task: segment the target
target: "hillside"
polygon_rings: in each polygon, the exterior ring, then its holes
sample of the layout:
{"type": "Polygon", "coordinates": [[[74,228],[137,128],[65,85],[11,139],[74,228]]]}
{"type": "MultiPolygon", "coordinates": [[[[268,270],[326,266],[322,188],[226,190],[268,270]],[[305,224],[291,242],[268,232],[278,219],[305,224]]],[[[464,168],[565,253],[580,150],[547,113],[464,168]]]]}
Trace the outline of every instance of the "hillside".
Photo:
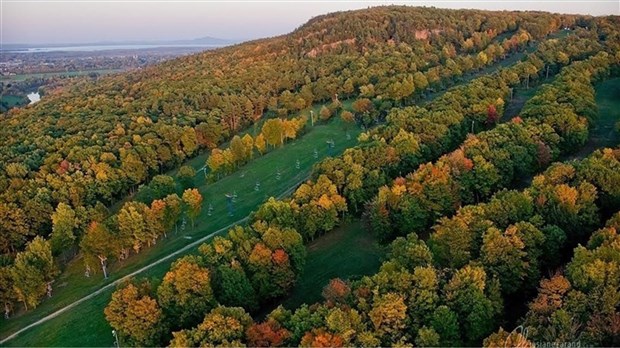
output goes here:
{"type": "Polygon", "coordinates": [[[177,165],[204,147],[214,147],[238,131],[263,117],[285,116],[305,108],[313,103],[330,100],[337,93],[343,98],[355,95],[361,89],[367,97],[391,97],[393,84],[418,71],[423,72],[431,86],[440,86],[445,62],[455,67],[481,64],[461,54],[486,49],[490,60],[518,49],[532,37],[537,38],[573,21],[574,17],[534,13],[495,13],[476,11],[454,11],[416,8],[384,7],[318,17],[289,35],[247,43],[178,59],[139,71],[77,83],[51,93],[35,106],[13,112],[1,120],[0,137],[4,140],[0,152],[0,215],[4,216],[0,244],[1,252],[11,254],[20,251],[33,234],[47,235],[51,229],[49,216],[59,202],[69,202],[74,208],[93,207],[98,201],[108,206],[134,187],[160,171],[177,165]],[[487,48],[489,42],[503,33],[508,38],[487,48]],[[416,34],[419,30],[434,30],[435,34],[416,34]],[[350,29],[342,32],[334,23],[350,29]]]}
{"type": "MultiPolygon", "coordinates": [[[[96,234],[111,242],[127,236],[127,244],[106,250],[106,262],[122,261],[172,230],[180,219],[181,213],[153,237],[138,235],[151,222],[140,220],[141,215],[158,214],[154,206],[143,208],[139,202],[129,201],[119,210],[115,204],[157,175],[177,167],[203,151],[216,148],[253,125],[267,125],[266,120],[305,120],[292,117],[322,104],[320,117],[344,116],[343,100],[351,100],[346,107],[358,125],[365,127],[387,124],[362,135],[363,145],[333,162],[325,161],[316,167],[312,181],[296,191],[291,202],[273,204],[292,205],[294,224],[280,229],[263,226],[241,229],[233,238],[253,244],[264,238],[283,268],[276,283],[267,282],[271,274],[263,274],[253,262],[263,262],[264,253],[254,257],[240,253],[261,286],[251,307],[286,293],[298,275],[304,258],[303,243],[331,230],[346,212],[359,215],[365,204],[400,171],[409,172],[425,161],[434,160],[463,142],[472,120],[481,131],[492,105],[501,116],[509,90],[548,74],[557,74],[562,67],[603,52],[594,63],[611,69],[618,47],[617,18],[602,19],[533,12],[494,12],[389,6],[318,16],[290,34],[250,42],[177,59],[140,70],[71,84],[50,92],[39,104],[11,112],[0,120],[0,246],[3,261],[0,274],[0,295],[10,313],[31,309],[41,303],[57,272],[54,262],[62,267],[84,247],[86,238],[96,234]],[[465,80],[467,76],[517,54],[524,57],[510,68],[490,74],[445,94],[429,109],[403,109],[465,80]],[[17,267],[37,251],[51,268],[33,276],[32,283],[13,286],[17,267]],[[330,212],[318,226],[308,221],[304,215],[324,208],[330,212]],[[276,250],[276,242],[265,235],[285,233],[287,246],[276,250]],[[547,37],[568,26],[570,34],[560,39],[547,37]]],[[[535,140],[546,141],[554,157],[571,146],[558,141],[573,141],[565,129],[584,131],[582,117],[568,125],[527,122],[528,152],[538,145],[535,140]],[[539,127],[547,132],[537,139],[539,127]]],[[[506,174],[480,195],[474,184],[461,194],[472,194],[463,203],[474,203],[509,185],[518,170],[506,165],[506,174]]],[[[193,220],[202,213],[200,201],[184,194],[183,215],[193,220]]],[[[433,209],[433,218],[455,212],[457,204],[433,209]]],[[[191,327],[202,313],[194,314],[178,329],[191,327]]],[[[528,158],[526,174],[542,168],[528,158]]],[[[174,203],[166,201],[158,209],[164,215],[174,203]]],[[[420,226],[430,227],[435,221],[425,215],[420,226]]],[[[248,158],[263,151],[251,144],[248,158]]],[[[268,203],[258,215],[270,216],[268,203]]],[[[160,343],[136,340],[137,344],[160,343]]]]}

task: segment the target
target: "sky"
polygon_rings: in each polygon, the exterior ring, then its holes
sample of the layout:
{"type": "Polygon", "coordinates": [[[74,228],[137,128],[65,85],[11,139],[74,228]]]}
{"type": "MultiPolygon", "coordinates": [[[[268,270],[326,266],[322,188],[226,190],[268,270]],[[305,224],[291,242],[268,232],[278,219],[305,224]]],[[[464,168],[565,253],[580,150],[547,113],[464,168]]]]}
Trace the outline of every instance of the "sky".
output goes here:
{"type": "Polygon", "coordinates": [[[227,39],[251,39],[274,36],[289,33],[314,16],[336,11],[366,8],[370,6],[395,4],[417,6],[432,6],[444,8],[471,8],[497,10],[539,10],[553,12],[599,15],[620,15],[620,0],[584,0],[580,1],[538,0],[516,0],[510,1],[472,0],[450,1],[446,0],[426,1],[359,1],[341,0],[285,1],[281,0],[263,1],[258,0],[228,1],[190,0],[0,0],[1,40],[3,44],[88,43],[104,41],[167,40],[191,39],[208,36],[227,39]]]}

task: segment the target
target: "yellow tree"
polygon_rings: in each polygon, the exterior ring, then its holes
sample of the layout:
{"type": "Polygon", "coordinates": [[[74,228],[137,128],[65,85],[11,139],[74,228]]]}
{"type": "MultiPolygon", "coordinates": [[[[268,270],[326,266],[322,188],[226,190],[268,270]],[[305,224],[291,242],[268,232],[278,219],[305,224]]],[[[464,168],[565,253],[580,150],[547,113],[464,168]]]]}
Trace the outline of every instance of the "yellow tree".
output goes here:
{"type": "Polygon", "coordinates": [[[194,257],[188,256],[175,262],[170,271],[165,274],[162,284],[158,288],[158,296],[159,302],[163,308],[181,327],[194,324],[200,321],[206,312],[212,308],[215,302],[211,285],[211,276],[209,270],[198,265],[194,257]]]}
{"type": "Polygon", "coordinates": [[[182,198],[187,208],[187,213],[192,221],[192,227],[194,227],[195,219],[200,214],[203,198],[199,191],[196,189],[188,189],[184,191],[182,198]]]}
{"type": "Polygon", "coordinates": [[[156,301],[148,295],[142,287],[138,287],[133,284],[129,284],[123,288],[119,289],[112,294],[112,299],[104,311],[107,320],[114,329],[132,345],[141,346],[154,346],[159,345],[159,339],[162,328],[162,324],[163,314],[156,301]]]}
{"type": "Polygon", "coordinates": [[[261,155],[264,154],[264,153],[266,149],[266,142],[263,133],[260,133],[256,138],[254,142],[254,145],[261,155]]]}
{"type": "Polygon", "coordinates": [[[294,139],[297,135],[297,130],[298,126],[296,120],[292,119],[294,120],[283,120],[282,125],[285,140],[286,139],[294,139]]]}
{"type": "Polygon", "coordinates": [[[206,162],[206,164],[213,173],[218,173],[224,165],[225,163],[225,159],[222,150],[218,148],[214,148],[206,162]]]}
{"type": "Polygon", "coordinates": [[[264,134],[267,143],[272,146],[281,145],[283,142],[283,131],[282,120],[278,119],[271,119],[266,121],[262,129],[262,134],[264,134]]]}
{"type": "Polygon", "coordinates": [[[242,139],[237,135],[235,135],[231,141],[230,146],[230,150],[232,153],[235,164],[241,164],[245,162],[246,160],[246,152],[245,145],[242,139]]]}
{"type": "Polygon", "coordinates": [[[254,140],[251,135],[247,134],[243,136],[242,140],[244,145],[245,157],[246,161],[252,158],[253,154],[254,140]]]}

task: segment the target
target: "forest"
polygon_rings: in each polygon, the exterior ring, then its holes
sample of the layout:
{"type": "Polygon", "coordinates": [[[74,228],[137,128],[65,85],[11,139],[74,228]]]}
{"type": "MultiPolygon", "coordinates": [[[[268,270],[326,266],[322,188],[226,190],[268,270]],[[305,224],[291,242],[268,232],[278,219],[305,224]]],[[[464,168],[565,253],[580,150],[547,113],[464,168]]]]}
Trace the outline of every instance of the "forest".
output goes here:
{"type": "MultiPolygon", "coordinates": [[[[600,116],[595,86],[620,74],[620,18],[562,15],[539,12],[501,12],[386,6],[318,16],[289,34],[182,57],[140,70],[46,87],[45,97],[35,105],[11,110],[0,118],[0,292],[7,322],[23,319],[22,325],[68,303],[54,303],[71,273],[105,284],[118,284],[106,303],[94,305],[127,346],[490,346],[575,342],[598,346],[619,346],[619,310],[620,144],[584,155],[600,116]],[[162,277],[120,279],[183,231],[200,229],[213,213],[213,197],[203,196],[202,189],[236,174],[242,177],[260,157],[295,146],[321,126],[338,122],[349,139],[355,128],[358,144],[316,161],[300,184],[283,197],[268,197],[256,204],[247,218],[173,261],[162,277]],[[349,221],[359,221],[388,252],[375,274],[317,284],[324,300],[294,308],[277,306],[304,276],[308,245],[349,221]],[[528,96],[515,114],[511,109],[522,94],[528,96]],[[201,157],[198,168],[187,163],[201,157]],[[512,330],[520,324],[528,334],[512,330]]],[[[86,286],[75,294],[88,295],[86,286]]],[[[67,345],[60,340],[46,345],[67,345]]]]}

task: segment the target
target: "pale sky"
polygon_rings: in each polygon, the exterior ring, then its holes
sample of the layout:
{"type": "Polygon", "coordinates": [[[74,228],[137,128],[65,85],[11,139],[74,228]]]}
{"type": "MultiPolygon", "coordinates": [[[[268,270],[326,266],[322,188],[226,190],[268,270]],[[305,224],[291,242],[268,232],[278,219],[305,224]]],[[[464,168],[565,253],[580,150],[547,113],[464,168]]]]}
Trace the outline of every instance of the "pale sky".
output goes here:
{"type": "Polygon", "coordinates": [[[192,39],[207,36],[229,39],[252,39],[288,33],[315,16],[335,11],[365,8],[370,6],[394,4],[416,6],[432,6],[446,8],[472,8],[496,10],[539,10],[553,12],[599,15],[620,15],[620,0],[544,1],[524,0],[502,1],[477,0],[457,1],[321,1],[265,1],[153,0],[0,0],[1,26],[1,38],[3,43],[85,43],[103,41],[192,39]]]}

